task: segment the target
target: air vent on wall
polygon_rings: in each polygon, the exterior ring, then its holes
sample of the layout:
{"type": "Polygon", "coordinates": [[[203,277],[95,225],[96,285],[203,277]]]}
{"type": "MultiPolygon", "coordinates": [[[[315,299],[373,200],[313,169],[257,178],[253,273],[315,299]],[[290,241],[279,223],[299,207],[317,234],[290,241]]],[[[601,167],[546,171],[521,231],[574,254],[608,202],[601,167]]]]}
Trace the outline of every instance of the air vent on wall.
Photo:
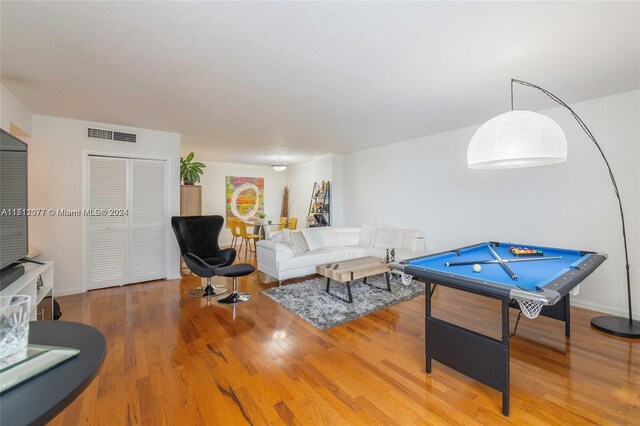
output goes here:
{"type": "Polygon", "coordinates": [[[92,128],[88,128],[87,137],[91,139],[99,139],[117,141],[121,142],[136,143],[137,141],[137,135],[135,134],[115,131],[103,129],[92,128]]]}

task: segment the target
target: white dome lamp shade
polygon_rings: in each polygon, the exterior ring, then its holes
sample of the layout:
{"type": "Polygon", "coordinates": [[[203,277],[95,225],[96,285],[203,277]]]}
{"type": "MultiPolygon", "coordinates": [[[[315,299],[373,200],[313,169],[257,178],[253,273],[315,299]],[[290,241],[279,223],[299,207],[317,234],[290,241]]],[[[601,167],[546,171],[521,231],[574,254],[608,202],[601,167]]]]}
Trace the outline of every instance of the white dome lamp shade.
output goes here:
{"type": "Polygon", "coordinates": [[[467,162],[469,168],[478,169],[499,169],[531,167],[561,163],[567,160],[567,141],[564,133],[559,125],[550,118],[544,115],[529,111],[511,111],[495,117],[485,123],[476,131],[469,144],[467,152],[467,162]]]}
{"type": "Polygon", "coordinates": [[[511,111],[493,118],[480,127],[470,141],[467,153],[468,167],[478,169],[495,169],[518,168],[560,163],[567,160],[567,140],[559,125],[549,118],[533,112],[513,110],[513,92],[514,84],[535,88],[569,111],[599,152],[607,168],[620,211],[626,273],[626,282],[628,309],[628,317],[605,315],[591,318],[592,327],[603,332],[620,337],[640,339],[640,320],[633,320],[630,268],[623,206],[615,178],[604,152],[588,127],[573,109],[556,95],[541,87],[523,80],[511,79],[511,111]]]}

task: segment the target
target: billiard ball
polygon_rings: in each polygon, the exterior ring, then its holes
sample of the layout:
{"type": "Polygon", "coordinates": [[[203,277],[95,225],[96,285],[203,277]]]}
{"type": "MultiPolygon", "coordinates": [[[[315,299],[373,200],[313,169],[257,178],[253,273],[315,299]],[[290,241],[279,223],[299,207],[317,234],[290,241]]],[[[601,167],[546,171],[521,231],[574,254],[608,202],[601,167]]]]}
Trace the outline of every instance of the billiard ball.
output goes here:
{"type": "Polygon", "coordinates": [[[473,267],[473,271],[476,272],[480,272],[481,270],[482,269],[480,264],[474,264],[473,267]]]}

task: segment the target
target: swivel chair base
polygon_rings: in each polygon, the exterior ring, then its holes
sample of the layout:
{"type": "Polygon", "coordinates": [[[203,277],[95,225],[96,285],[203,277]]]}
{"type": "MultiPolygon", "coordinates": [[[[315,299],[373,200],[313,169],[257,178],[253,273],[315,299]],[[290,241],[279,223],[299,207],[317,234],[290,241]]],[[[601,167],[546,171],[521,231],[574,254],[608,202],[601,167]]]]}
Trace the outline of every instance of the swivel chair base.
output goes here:
{"type": "Polygon", "coordinates": [[[232,293],[224,298],[218,299],[218,304],[229,305],[234,305],[244,303],[250,300],[252,296],[247,293],[238,293],[238,277],[247,275],[255,271],[255,269],[252,265],[246,264],[238,264],[227,267],[218,269],[216,275],[232,277],[233,279],[232,293]]]}
{"type": "Polygon", "coordinates": [[[233,292],[224,298],[218,299],[218,303],[228,305],[232,305],[244,303],[250,300],[252,296],[247,293],[243,293],[233,292]]]}
{"type": "Polygon", "coordinates": [[[195,298],[202,298],[215,297],[224,294],[228,291],[228,287],[224,287],[218,288],[213,287],[211,283],[211,278],[207,278],[207,284],[205,288],[199,287],[195,288],[188,291],[189,296],[195,298]]]}

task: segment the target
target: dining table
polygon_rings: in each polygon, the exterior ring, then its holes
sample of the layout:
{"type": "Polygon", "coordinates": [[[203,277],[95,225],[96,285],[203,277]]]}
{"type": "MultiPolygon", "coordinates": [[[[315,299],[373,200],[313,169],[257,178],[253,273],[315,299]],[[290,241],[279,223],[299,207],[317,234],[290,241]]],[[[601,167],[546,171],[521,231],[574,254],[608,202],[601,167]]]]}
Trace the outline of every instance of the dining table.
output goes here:
{"type": "Polygon", "coordinates": [[[269,233],[276,231],[280,228],[280,221],[276,222],[263,220],[259,220],[257,221],[245,221],[246,224],[254,227],[254,234],[259,235],[261,239],[269,239],[269,233]]]}

